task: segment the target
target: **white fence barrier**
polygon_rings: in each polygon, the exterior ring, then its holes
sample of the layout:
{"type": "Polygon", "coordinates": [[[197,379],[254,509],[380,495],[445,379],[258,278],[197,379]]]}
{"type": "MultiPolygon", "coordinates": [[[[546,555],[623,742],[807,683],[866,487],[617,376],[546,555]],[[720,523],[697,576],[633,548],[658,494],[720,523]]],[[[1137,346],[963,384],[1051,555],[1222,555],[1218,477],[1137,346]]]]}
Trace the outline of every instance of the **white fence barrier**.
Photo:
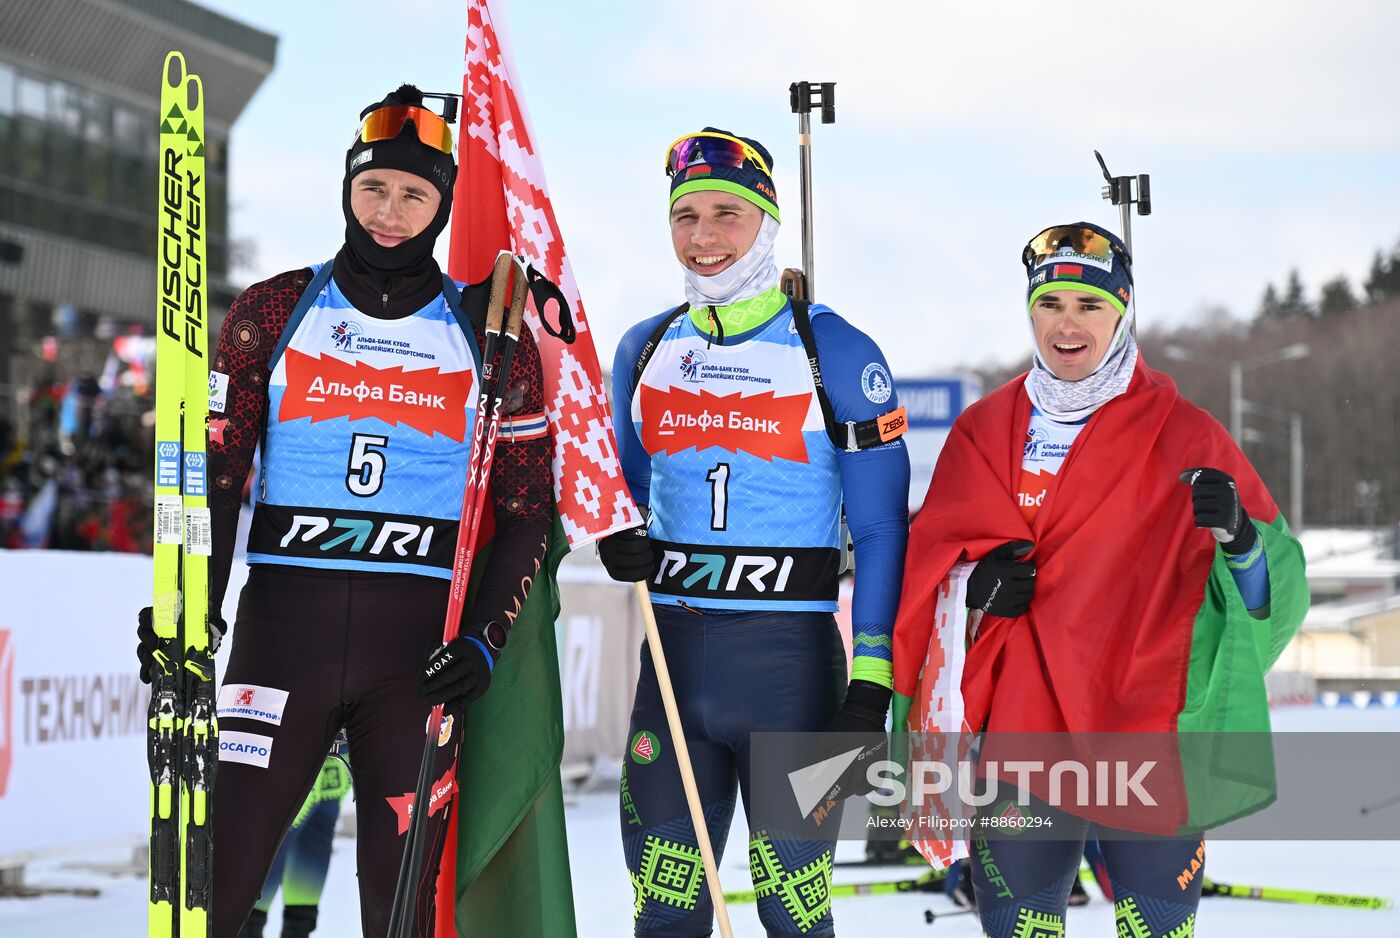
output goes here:
{"type": "MultiPolygon", "coordinates": [[[[152,563],[142,555],[45,551],[0,551],[0,869],[22,865],[35,856],[119,842],[142,844],[148,837],[149,785],[145,745],[145,714],[150,691],[138,679],[135,654],[135,612],[150,602],[152,563]]],[[[600,768],[621,761],[639,667],[643,629],[631,586],[610,581],[599,565],[581,557],[565,562],[560,572],[562,603],[559,640],[566,734],[565,763],[600,768]]],[[[241,558],[234,563],[224,611],[232,617],[247,569],[241,558]]],[[[224,652],[219,655],[218,673],[224,673],[224,652]]],[[[849,645],[849,624],[841,617],[849,645]]]]}
{"type": "Polygon", "coordinates": [[[150,601],[152,570],[150,558],[136,555],[27,551],[0,552],[0,868],[19,865],[32,855],[120,839],[146,839],[149,791],[144,742],[148,689],[139,681],[135,659],[135,611],[150,601]]]}

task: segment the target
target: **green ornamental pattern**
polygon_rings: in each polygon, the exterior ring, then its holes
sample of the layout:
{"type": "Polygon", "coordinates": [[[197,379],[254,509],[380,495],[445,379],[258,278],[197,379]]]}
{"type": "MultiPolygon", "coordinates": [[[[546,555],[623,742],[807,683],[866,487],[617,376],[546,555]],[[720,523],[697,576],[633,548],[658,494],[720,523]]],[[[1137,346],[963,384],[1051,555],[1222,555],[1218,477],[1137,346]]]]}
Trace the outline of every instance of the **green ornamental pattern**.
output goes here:
{"type": "Polygon", "coordinates": [[[762,899],[777,892],[781,885],[782,875],[781,864],[765,832],[759,831],[750,843],[749,852],[751,878],[756,899],[762,899]]]}
{"type": "Polygon", "coordinates": [[[757,831],[749,846],[750,870],[755,897],[761,899],[776,895],[781,901],[791,920],[801,932],[805,933],[824,918],[830,912],[831,851],[827,849],[815,860],[793,871],[786,871],[765,831],[757,831]]]}
{"type": "Polygon", "coordinates": [[[638,916],[648,899],[683,909],[694,909],[703,884],[703,866],[700,852],[697,847],[648,835],[644,847],[639,873],[633,877],[634,899],[634,916],[638,916]]]}
{"type": "Polygon", "coordinates": [[[1161,933],[1154,932],[1139,909],[1135,898],[1129,896],[1115,903],[1116,931],[1118,938],[1193,938],[1194,934],[1195,913],[1190,914],[1184,922],[1167,932],[1161,933]]]}
{"type": "Polygon", "coordinates": [[[1018,914],[1016,924],[1011,934],[1012,938],[1064,938],[1066,932],[1063,915],[1026,908],[1021,908],[1018,914]]]}
{"type": "Polygon", "coordinates": [[[792,920],[803,934],[826,916],[830,909],[831,852],[827,850],[812,862],[790,873],[783,874],[779,893],[782,901],[792,920]]]}

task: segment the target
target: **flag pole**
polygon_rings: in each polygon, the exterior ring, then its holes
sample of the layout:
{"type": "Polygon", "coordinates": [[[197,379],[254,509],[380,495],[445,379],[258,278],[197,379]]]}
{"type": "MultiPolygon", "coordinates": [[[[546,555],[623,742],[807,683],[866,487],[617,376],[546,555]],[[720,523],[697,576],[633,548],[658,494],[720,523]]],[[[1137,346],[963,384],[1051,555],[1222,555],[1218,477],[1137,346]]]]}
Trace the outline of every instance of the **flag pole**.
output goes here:
{"type": "Polygon", "coordinates": [[[677,705],[655,618],[647,584],[643,581],[636,581],[634,586],[641,610],[646,636],[658,682],[686,798],[700,851],[708,889],[722,938],[734,938],[722,887],[693,770],[681,724],[677,705]]]}

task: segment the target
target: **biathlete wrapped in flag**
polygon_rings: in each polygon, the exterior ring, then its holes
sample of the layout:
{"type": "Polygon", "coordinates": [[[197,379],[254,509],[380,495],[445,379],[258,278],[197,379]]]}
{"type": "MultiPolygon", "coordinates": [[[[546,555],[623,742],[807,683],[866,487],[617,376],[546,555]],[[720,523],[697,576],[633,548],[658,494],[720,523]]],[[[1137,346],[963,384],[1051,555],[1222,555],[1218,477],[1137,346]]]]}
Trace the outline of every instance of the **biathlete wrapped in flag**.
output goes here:
{"type": "MultiPolygon", "coordinates": [[[[1065,839],[972,839],[972,875],[984,931],[997,938],[1021,921],[1062,930],[1065,901],[1087,837],[1098,829],[1120,919],[1144,935],[1190,934],[1203,877],[1178,875],[1201,866],[1203,832],[1220,822],[1258,810],[1273,800],[1272,765],[1221,766],[1216,747],[1192,746],[1193,734],[1269,730],[1265,674],[1299,626],[1309,603],[1301,548],[1250,463],[1218,422],[1180,395],[1170,377],[1148,366],[1135,340],[1132,259],[1120,239],[1098,226],[1082,223],[1046,228],[1023,250],[1033,367],[968,408],[954,424],[911,534],[894,643],[895,729],[916,732],[1140,733],[1170,775],[1160,808],[1149,813],[1045,805],[1046,791],[1031,789],[1033,809],[1055,812],[1065,839]],[[1093,825],[1127,829],[1110,838],[1093,825]],[[1162,836],[1133,840],[1132,831],[1162,836]]],[[[961,851],[950,838],[914,838],[928,859],[944,865],[961,851]]]]}

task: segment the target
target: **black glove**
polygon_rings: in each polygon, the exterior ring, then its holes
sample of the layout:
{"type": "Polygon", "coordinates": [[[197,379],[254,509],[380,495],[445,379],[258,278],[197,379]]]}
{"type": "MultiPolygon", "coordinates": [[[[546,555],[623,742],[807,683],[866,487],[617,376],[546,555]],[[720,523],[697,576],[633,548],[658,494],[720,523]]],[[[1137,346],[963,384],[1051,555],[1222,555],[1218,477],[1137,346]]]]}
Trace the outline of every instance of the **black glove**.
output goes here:
{"type": "Polygon", "coordinates": [[[1028,610],[1034,593],[1035,561],[1022,561],[1017,558],[1025,556],[1034,546],[1031,542],[1016,541],[1002,544],[977,563],[969,578],[966,603],[968,607],[1005,618],[1012,618],[1024,615],[1028,610]]]}
{"type": "Polygon", "coordinates": [[[1193,468],[1181,473],[1179,480],[1191,486],[1194,521],[1196,528],[1208,528],[1226,553],[1236,555],[1249,552],[1255,545],[1257,532],[1241,503],[1235,482],[1229,474],[1213,468],[1193,468]]]}
{"type": "MultiPolygon", "coordinates": [[[[145,683],[151,683],[159,669],[155,659],[155,653],[159,643],[153,624],[153,607],[144,607],[138,613],[138,642],[137,655],[140,666],[140,679],[145,683]]],[[[209,650],[211,654],[217,652],[227,628],[225,621],[220,617],[211,615],[209,621],[209,650]]]]}
{"type": "Polygon", "coordinates": [[[873,682],[862,680],[853,680],[849,684],[845,702],[827,727],[826,732],[856,732],[885,733],[886,719],[892,695],[891,690],[873,682]]]}
{"type": "Polygon", "coordinates": [[[612,534],[598,541],[598,554],[609,575],[614,579],[623,582],[648,581],[656,571],[656,561],[652,549],[652,544],[645,526],[638,526],[612,534]]]}
{"type": "MultiPolygon", "coordinates": [[[[868,781],[868,767],[875,761],[888,758],[889,740],[885,732],[887,714],[892,695],[891,690],[873,682],[857,679],[850,682],[844,704],[826,728],[827,733],[855,733],[878,734],[842,774],[831,790],[836,800],[869,793],[876,788],[868,781]]],[[[831,756],[850,748],[850,740],[832,741],[831,756]]]]}
{"type": "Polygon", "coordinates": [[[454,710],[462,710],[465,704],[481,697],[489,688],[492,671],[506,643],[506,628],[495,622],[469,624],[463,627],[457,638],[432,652],[424,668],[424,675],[419,692],[435,704],[443,704],[454,710]]]}

